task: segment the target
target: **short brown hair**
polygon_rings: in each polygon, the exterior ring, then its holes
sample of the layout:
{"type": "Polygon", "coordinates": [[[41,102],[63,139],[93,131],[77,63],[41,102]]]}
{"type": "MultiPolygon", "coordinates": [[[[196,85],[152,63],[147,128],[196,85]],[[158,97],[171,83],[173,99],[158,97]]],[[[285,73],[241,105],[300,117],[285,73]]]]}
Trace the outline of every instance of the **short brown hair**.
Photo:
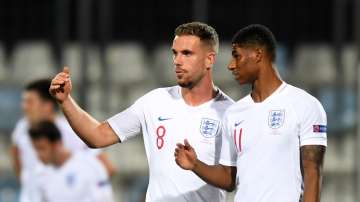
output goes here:
{"type": "Polygon", "coordinates": [[[219,38],[217,33],[214,28],[204,23],[198,22],[189,22],[191,23],[187,23],[179,25],[175,30],[175,36],[190,35],[196,36],[200,38],[200,40],[206,43],[211,46],[216,53],[218,53],[219,45],[219,38]]]}

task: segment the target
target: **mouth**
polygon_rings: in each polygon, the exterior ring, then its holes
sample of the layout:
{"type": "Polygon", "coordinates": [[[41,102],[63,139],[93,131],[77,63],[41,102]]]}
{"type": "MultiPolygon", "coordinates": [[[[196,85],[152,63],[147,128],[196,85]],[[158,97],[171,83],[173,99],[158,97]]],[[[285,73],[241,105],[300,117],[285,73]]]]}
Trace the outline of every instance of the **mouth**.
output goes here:
{"type": "Polygon", "coordinates": [[[232,74],[235,80],[239,80],[240,79],[240,75],[239,72],[233,71],[232,74]]]}
{"type": "Polygon", "coordinates": [[[185,72],[183,69],[177,68],[175,70],[176,75],[183,75],[185,72]]]}

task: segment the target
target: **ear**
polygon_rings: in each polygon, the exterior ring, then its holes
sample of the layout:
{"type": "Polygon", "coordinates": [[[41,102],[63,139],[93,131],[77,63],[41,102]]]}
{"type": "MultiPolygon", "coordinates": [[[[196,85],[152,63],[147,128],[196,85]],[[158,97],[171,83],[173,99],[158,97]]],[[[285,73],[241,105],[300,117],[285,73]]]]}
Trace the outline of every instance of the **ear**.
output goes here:
{"type": "Polygon", "coordinates": [[[55,111],[53,103],[49,101],[45,102],[44,102],[43,106],[46,110],[47,113],[51,113],[55,111]]]}
{"type": "Polygon", "coordinates": [[[255,48],[255,62],[258,63],[259,63],[263,60],[264,56],[265,53],[263,48],[255,48]]]}
{"type": "Polygon", "coordinates": [[[52,143],[53,147],[54,148],[58,149],[62,148],[63,145],[61,140],[58,140],[52,143]]]}
{"type": "Polygon", "coordinates": [[[213,67],[216,61],[216,53],[212,51],[213,52],[209,52],[206,57],[205,60],[205,64],[207,69],[209,69],[213,67]]]}

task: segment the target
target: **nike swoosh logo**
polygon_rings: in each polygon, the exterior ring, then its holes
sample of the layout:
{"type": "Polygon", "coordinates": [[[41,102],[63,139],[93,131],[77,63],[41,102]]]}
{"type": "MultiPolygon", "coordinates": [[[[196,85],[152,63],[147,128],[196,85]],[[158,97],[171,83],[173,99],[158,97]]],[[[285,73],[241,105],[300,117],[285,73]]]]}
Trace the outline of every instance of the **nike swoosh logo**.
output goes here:
{"type": "Polygon", "coordinates": [[[172,119],[173,118],[164,118],[160,116],[158,117],[158,121],[164,121],[172,119]]]}
{"type": "Polygon", "coordinates": [[[244,122],[244,120],[243,120],[239,122],[237,122],[235,123],[235,127],[239,126],[240,124],[244,122]]]}

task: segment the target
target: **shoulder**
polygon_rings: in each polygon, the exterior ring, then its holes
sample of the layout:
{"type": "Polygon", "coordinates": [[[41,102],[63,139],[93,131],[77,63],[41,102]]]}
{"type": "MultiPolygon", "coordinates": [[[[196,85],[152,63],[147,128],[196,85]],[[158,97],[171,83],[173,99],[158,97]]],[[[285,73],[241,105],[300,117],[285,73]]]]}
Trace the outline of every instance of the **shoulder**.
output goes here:
{"type": "Polygon", "coordinates": [[[148,99],[155,98],[159,96],[171,96],[171,95],[176,93],[178,89],[177,86],[173,86],[171,87],[167,87],[157,88],[150,91],[141,97],[140,96],[139,100],[144,99],[148,99]]]}
{"type": "Polygon", "coordinates": [[[252,103],[250,94],[248,94],[248,95],[235,102],[229,107],[228,108],[225,113],[225,114],[229,114],[234,112],[237,111],[237,112],[242,111],[248,109],[251,105],[252,107],[252,103]]]}
{"type": "Polygon", "coordinates": [[[215,99],[215,102],[222,105],[227,108],[228,107],[235,103],[233,99],[229,96],[219,89],[219,92],[215,99]]]}
{"type": "Polygon", "coordinates": [[[304,121],[310,117],[314,118],[315,117],[321,117],[326,120],[326,113],[322,105],[319,100],[304,90],[293,86],[288,84],[288,88],[286,92],[285,91],[287,100],[289,100],[290,104],[292,108],[300,119],[300,121],[304,121]]]}
{"type": "Polygon", "coordinates": [[[12,133],[12,140],[15,144],[16,143],[18,139],[27,134],[28,134],[28,122],[25,118],[21,118],[16,124],[12,133]]]}
{"type": "Polygon", "coordinates": [[[22,119],[18,120],[15,126],[14,130],[25,129],[29,128],[28,127],[28,121],[24,118],[20,118],[22,119]]]}
{"type": "Polygon", "coordinates": [[[70,125],[64,116],[57,116],[55,120],[55,124],[58,128],[60,130],[67,129],[65,130],[71,129],[71,126],[70,125]]]}
{"type": "Polygon", "coordinates": [[[81,167],[85,167],[84,168],[87,172],[87,174],[91,177],[98,177],[102,178],[107,177],[107,174],[105,169],[103,165],[97,157],[88,153],[89,152],[80,151],[73,153],[74,157],[73,162],[77,164],[81,164],[81,167]]]}
{"type": "Polygon", "coordinates": [[[66,119],[66,118],[62,116],[57,116],[55,120],[55,124],[60,132],[65,141],[69,140],[66,138],[68,137],[76,137],[75,133],[72,129],[69,123],[66,119]]]}
{"type": "Polygon", "coordinates": [[[318,99],[306,91],[297,87],[287,84],[288,85],[287,89],[288,88],[285,93],[287,94],[286,96],[296,108],[301,110],[301,109],[310,107],[313,108],[322,108],[322,106],[318,99]]]}
{"type": "Polygon", "coordinates": [[[161,100],[174,99],[179,98],[179,87],[177,86],[170,86],[172,87],[167,87],[157,88],[150,91],[138,99],[135,103],[142,103],[151,101],[156,100],[161,100]]]}

